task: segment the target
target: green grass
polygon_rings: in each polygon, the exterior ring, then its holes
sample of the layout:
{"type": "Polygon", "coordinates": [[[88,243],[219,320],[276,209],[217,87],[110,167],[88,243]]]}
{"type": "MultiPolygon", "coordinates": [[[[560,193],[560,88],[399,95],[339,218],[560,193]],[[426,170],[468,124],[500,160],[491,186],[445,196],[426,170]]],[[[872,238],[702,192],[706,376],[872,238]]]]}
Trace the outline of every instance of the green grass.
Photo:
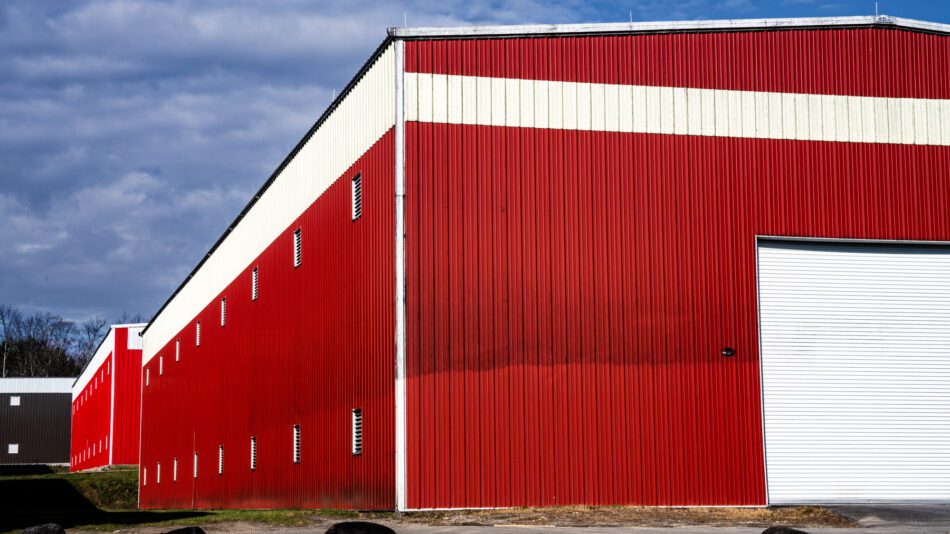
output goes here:
{"type": "MultiPolygon", "coordinates": [[[[86,473],[67,473],[57,472],[41,474],[0,476],[0,533],[17,532],[26,527],[43,523],[54,522],[70,529],[112,531],[137,525],[173,526],[235,522],[250,522],[276,526],[306,526],[322,519],[340,519],[362,517],[367,515],[345,510],[177,510],[143,511],[137,510],[138,471],[133,467],[119,467],[103,471],[86,473]]],[[[393,514],[375,514],[374,517],[387,517],[393,514]]]]}

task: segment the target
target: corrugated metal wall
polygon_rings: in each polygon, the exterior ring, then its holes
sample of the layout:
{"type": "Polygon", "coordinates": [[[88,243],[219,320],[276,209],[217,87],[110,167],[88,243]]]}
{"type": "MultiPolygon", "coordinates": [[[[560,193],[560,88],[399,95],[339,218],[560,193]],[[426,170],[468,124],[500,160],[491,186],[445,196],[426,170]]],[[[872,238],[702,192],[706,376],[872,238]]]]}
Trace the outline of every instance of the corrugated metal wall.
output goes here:
{"type": "Polygon", "coordinates": [[[144,508],[210,508],[313,507],[381,509],[394,506],[393,296],[394,144],[390,131],[358,160],[192,321],[175,337],[181,341],[180,361],[176,363],[174,338],[145,367],[150,382],[143,389],[141,481],[140,506],[144,508]],[[363,455],[351,455],[351,410],[363,409],[363,455]],[[351,221],[351,178],[362,175],[363,213],[359,221],[351,221]],[[302,229],[302,265],[293,267],[293,232],[302,229]],[[293,425],[301,428],[301,463],[293,463],[293,425]],[[257,469],[250,471],[250,437],[257,437],[257,469]],[[251,300],[253,268],[259,273],[259,299],[251,300]],[[227,325],[220,325],[220,298],[227,297],[227,325]],[[218,475],[218,449],[224,445],[224,474],[218,475]],[[196,347],[195,320],[201,321],[201,345],[196,347]],[[193,452],[199,455],[197,480],[193,478],[193,452]],[[173,480],[174,458],[179,462],[177,482],[173,480]],[[164,359],[164,374],[159,374],[159,357],[164,359]],[[157,480],[158,462],[162,464],[161,484],[157,480]]]}
{"type": "Polygon", "coordinates": [[[141,370],[142,352],[141,345],[134,340],[130,340],[130,336],[137,336],[141,328],[125,328],[116,328],[114,358],[115,366],[112,429],[112,464],[138,464],[141,402],[141,370]]]}
{"type": "Polygon", "coordinates": [[[4,392],[0,397],[0,464],[30,464],[65,463],[69,462],[70,432],[70,393],[10,393],[4,392]],[[17,445],[18,450],[16,454],[8,454],[11,443],[17,445]],[[13,406],[11,402],[11,397],[19,397],[19,406],[13,406]]]}
{"type": "MultiPolygon", "coordinates": [[[[704,505],[765,503],[757,338],[755,235],[784,235],[890,239],[950,240],[946,214],[950,205],[950,148],[939,146],[830,142],[534,128],[455,124],[480,102],[523,97],[480,93],[443,112],[443,121],[407,123],[408,373],[408,502],[410,508],[591,504],[704,505]],[[735,348],[734,358],[721,357],[723,347],[735,348]]],[[[950,98],[950,39],[893,30],[826,30],[701,34],[407,42],[406,71],[500,77],[739,90],[941,99],[950,98]]],[[[651,108],[644,112],[673,115],[673,108],[651,108]]]]}
{"type": "Polygon", "coordinates": [[[79,471],[109,465],[110,450],[113,445],[110,432],[111,415],[115,367],[114,339],[117,331],[112,331],[99,349],[107,354],[98,366],[87,369],[83,375],[84,386],[74,391],[75,397],[72,401],[71,471],[79,471]]]}

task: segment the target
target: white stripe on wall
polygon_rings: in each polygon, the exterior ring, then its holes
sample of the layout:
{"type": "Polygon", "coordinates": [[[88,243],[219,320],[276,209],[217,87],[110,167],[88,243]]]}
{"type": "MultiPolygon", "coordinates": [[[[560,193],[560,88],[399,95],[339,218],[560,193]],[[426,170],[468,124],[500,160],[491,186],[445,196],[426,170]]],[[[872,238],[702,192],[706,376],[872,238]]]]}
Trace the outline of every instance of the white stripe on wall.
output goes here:
{"type": "Polygon", "coordinates": [[[143,366],[152,358],[212,301],[216,301],[219,294],[337,179],[393,126],[395,121],[394,94],[394,64],[393,51],[391,45],[369,70],[271,184],[262,196],[162,312],[153,321],[144,335],[143,366]]]}
{"type": "Polygon", "coordinates": [[[405,117],[407,121],[456,124],[616,132],[774,139],[950,146],[950,100],[849,96],[585,83],[464,76],[421,73],[405,73],[405,117]]]}
{"type": "Polygon", "coordinates": [[[41,393],[61,393],[66,394],[70,393],[73,384],[75,380],[74,378],[0,378],[0,393],[5,394],[9,393],[16,394],[41,393]]]}

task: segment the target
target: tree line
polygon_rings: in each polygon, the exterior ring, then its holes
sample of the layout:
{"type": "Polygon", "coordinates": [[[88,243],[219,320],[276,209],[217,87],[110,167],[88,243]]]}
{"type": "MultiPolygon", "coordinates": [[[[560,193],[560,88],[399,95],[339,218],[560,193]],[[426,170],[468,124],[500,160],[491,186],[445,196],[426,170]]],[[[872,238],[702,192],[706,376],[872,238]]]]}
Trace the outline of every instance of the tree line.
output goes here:
{"type": "MultiPolygon", "coordinates": [[[[0,304],[0,377],[76,377],[93,356],[100,343],[109,330],[107,320],[97,316],[78,324],[53,313],[43,312],[28,314],[11,305],[0,304]]],[[[144,322],[142,316],[123,313],[117,324],[144,322]]]]}

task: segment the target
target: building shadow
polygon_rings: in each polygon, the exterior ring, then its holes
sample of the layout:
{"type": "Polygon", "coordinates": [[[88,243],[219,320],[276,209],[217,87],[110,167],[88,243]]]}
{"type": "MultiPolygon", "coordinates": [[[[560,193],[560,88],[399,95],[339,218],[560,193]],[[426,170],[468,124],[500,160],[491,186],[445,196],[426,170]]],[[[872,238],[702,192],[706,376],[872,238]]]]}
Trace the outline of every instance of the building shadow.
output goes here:
{"type": "Polygon", "coordinates": [[[119,525],[129,525],[186,518],[199,518],[209,514],[198,511],[109,511],[99,509],[68,482],[62,479],[52,478],[48,479],[26,479],[0,480],[0,532],[21,529],[39,524],[56,523],[66,528],[82,525],[112,524],[119,525]]]}

